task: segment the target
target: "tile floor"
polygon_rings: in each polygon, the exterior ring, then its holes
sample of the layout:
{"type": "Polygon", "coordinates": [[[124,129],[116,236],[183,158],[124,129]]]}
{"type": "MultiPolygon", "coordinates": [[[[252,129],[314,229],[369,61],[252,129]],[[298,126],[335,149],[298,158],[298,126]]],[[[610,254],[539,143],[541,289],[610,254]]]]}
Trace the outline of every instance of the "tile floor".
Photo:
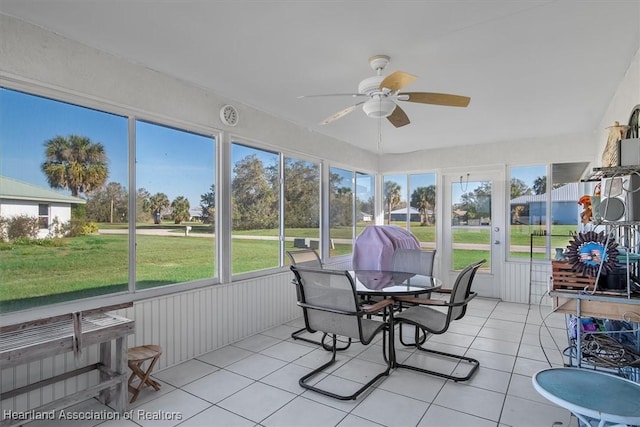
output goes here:
{"type": "MultiPolygon", "coordinates": [[[[370,426],[476,426],[525,427],[578,426],[575,417],[541,397],[531,386],[531,375],[540,369],[548,367],[547,356],[553,366],[562,366],[563,358],[560,351],[567,344],[564,315],[554,313],[548,316],[549,308],[502,302],[490,299],[477,298],[472,301],[464,318],[453,323],[447,334],[430,336],[426,345],[432,348],[471,356],[481,361],[481,366],[470,382],[458,383],[404,369],[397,369],[354,401],[338,401],[302,388],[297,384],[300,377],[328,360],[330,354],[315,345],[290,339],[290,334],[302,326],[302,319],[282,325],[162,371],[155,372],[153,377],[163,384],[160,392],[146,388],[131,408],[132,418],[106,421],[84,420],[59,425],[114,427],[119,426],[249,426],[337,426],[341,427],[370,426]],[[547,327],[541,327],[543,317],[547,327]]],[[[353,344],[347,351],[339,353],[339,362],[318,380],[323,387],[342,392],[357,389],[357,382],[382,369],[381,341],[367,346],[353,344]]],[[[454,371],[461,368],[434,359],[429,360],[409,348],[397,345],[398,359],[454,371]]],[[[72,408],[78,411],[109,410],[93,399],[72,408]]],[[[28,426],[37,427],[37,421],[28,426]]],[[[57,425],[49,421],[46,426],[57,425]]]]}

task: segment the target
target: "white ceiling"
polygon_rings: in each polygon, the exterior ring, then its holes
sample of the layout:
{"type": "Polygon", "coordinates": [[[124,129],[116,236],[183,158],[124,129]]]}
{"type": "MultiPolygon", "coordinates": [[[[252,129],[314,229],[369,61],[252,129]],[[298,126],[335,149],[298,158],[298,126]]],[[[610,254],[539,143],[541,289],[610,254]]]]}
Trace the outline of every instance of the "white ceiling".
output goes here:
{"type": "Polygon", "coordinates": [[[356,102],[350,97],[298,99],[299,94],[356,93],[359,81],[374,74],[367,58],[380,53],[392,57],[385,74],[399,69],[419,77],[406,91],[446,92],[472,97],[468,108],[444,107],[403,102],[402,107],[413,123],[400,129],[383,120],[381,152],[399,152],[594,131],[640,44],[640,0],[569,1],[505,0],[489,1],[286,1],[126,0],[94,1],[66,0],[0,0],[0,13],[17,17],[96,48],[200,86],[250,106],[371,151],[377,150],[378,122],[358,110],[324,127],[317,123],[333,113],[356,102]]]}

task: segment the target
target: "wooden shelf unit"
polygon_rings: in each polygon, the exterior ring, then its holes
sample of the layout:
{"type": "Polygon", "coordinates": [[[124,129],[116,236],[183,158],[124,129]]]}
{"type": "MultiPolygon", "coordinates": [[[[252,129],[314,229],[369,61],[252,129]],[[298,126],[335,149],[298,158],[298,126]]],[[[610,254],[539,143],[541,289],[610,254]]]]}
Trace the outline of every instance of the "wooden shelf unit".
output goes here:
{"type": "MultiPolygon", "coordinates": [[[[2,390],[0,400],[10,399],[22,394],[93,371],[99,371],[99,383],[28,411],[43,413],[66,407],[98,395],[104,403],[114,402],[115,410],[122,413],[126,409],[128,397],[127,384],[127,348],[126,337],[134,332],[135,321],[105,312],[131,306],[132,302],[123,305],[105,307],[85,312],[79,312],[12,325],[8,325],[0,327],[0,362],[3,370],[61,354],[74,351],[96,344],[100,344],[100,361],[92,364],[10,390],[2,390]],[[116,346],[116,360],[112,361],[111,342],[115,340],[116,346]]],[[[25,420],[15,420],[10,417],[4,417],[0,422],[2,427],[23,424],[25,420]]]]}

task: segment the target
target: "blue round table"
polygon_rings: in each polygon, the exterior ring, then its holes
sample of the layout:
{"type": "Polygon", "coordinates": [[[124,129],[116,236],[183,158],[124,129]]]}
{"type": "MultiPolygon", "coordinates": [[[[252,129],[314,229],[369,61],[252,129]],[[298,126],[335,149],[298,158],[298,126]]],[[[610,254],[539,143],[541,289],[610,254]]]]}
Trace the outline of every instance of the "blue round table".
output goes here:
{"type": "Polygon", "coordinates": [[[600,427],[613,426],[640,425],[640,384],[617,376],[598,371],[574,368],[549,368],[537,372],[532,378],[533,385],[537,392],[550,401],[572,412],[580,421],[588,426],[596,425],[600,427]]]}

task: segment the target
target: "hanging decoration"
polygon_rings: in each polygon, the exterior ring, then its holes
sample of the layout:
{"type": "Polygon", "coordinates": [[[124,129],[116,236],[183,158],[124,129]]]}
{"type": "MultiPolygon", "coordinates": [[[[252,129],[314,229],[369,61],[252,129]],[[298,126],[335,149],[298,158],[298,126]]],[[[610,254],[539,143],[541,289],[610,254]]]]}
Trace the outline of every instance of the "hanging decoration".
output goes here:
{"type": "Polygon", "coordinates": [[[466,176],[466,181],[464,185],[463,184],[463,175],[460,176],[460,181],[459,181],[462,192],[466,192],[468,188],[469,180],[470,173],[467,173],[466,176]]]}
{"type": "Polygon", "coordinates": [[[617,265],[618,245],[612,238],[608,238],[604,231],[599,233],[592,231],[578,233],[568,244],[566,256],[567,260],[572,266],[572,270],[583,275],[597,276],[600,269],[604,272],[610,271],[617,265]]]}

